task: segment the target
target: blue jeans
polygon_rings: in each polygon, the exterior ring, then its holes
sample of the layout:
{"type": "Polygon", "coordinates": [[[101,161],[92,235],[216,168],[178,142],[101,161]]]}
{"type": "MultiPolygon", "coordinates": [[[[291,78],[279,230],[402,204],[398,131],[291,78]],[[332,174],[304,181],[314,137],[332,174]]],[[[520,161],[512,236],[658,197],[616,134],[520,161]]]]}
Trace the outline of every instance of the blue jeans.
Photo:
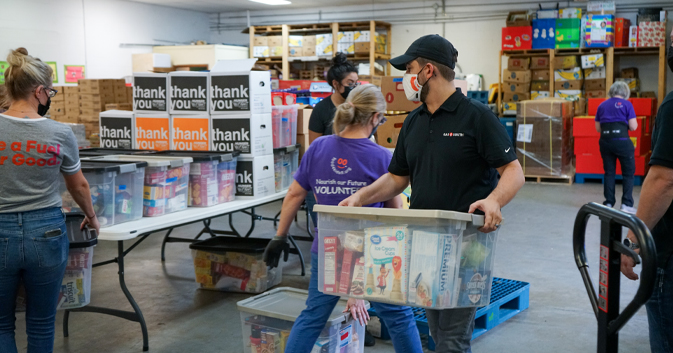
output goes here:
{"type": "MultiPolygon", "coordinates": [[[[324,328],[329,317],[340,298],[336,296],[324,294],[318,291],[318,254],[312,252],[311,267],[312,273],[309,286],[309,295],[306,303],[307,308],[303,310],[293,326],[285,349],[285,353],[310,353],[321,332],[324,328]]],[[[418,330],[410,307],[371,302],[376,311],[378,317],[383,320],[389,331],[396,352],[413,353],[423,353],[418,330]]]]}
{"type": "Polygon", "coordinates": [[[56,312],[58,296],[65,270],[69,248],[69,241],[66,235],[65,217],[60,208],[48,208],[22,213],[0,213],[0,353],[17,353],[15,339],[15,305],[18,283],[23,282],[26,292],[26,325],[28,348],[27,353],[48,353],[53,351],[56,312]],[[60,234],[46,238],[45,233],[54,230],[60,230],[60,234]]]}
{"type": "Polygon", "coordinates": [[[314,227],[317,227],[317,214],[313,212],[313,208],[316,204],[316,201],[315,196],[312,191],[308,191],[307,195],[305,199],[306,205],[314,227]]]}
{"type": "Polygon", "coordinates": [[[650,343],[652,353],[673,353],[673,260],[669,259],[668,264],[663,268],[659,268],[655,282],[655,288],[652,296],[646,305],[649,325],[650,343]]]}

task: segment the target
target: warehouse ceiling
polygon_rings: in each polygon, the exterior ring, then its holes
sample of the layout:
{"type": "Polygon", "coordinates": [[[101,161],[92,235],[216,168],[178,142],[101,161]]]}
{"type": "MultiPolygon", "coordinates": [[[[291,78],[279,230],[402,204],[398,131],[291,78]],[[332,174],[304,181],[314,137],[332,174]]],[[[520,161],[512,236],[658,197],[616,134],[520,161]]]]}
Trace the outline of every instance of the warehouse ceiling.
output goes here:
{"type": "MultiPolygon", "coordinates": [[[[132,0],[132,1],[191,10],[212,13],[233,11],[256,10],[270,10],[276,8],[282,9],[293,8],[317,8],[336,5],[333,0],[289,0],[293,4],[280,6],[271,6],[246,0],[132,0]]],[[[338,5],[362,5],[368,3],[381,3],[408,2],[412,0],[339,0],[338,5]]]]}

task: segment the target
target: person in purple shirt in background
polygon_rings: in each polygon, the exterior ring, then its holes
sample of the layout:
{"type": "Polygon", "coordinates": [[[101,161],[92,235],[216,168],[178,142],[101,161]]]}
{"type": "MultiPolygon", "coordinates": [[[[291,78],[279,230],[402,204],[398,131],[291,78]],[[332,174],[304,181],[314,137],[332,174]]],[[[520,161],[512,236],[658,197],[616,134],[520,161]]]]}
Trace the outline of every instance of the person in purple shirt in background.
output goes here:
{"type": "MultiPolygon", "coordinates": [[[[334,135],[322,136],[315,140],[305,154],[282,206],[281,216],[276,235],[269,243],[264,253],[264,260],[268,266],[277,267],[282,253],[286,262],[289,248],[287,234],[296,214],[310,189],[314,192],[317,204],[337,206],[340,202],[364,187],[370,185],[387,172],[393,153],[368,139],[385,120],[383,114],[387,108],[384,98],[378,87],[368,84],[353,89],[344,103],[337,106],[333,124],[334,135]]],[[[323,294],[318,289],[318,239],[317,234],[311,249],[311,274],[307,307],[295,321],[285,348],[285,353],[310,352],[339,300],[338,296],[323,294]]],[[[423,353],[418,330],[410,307],[371,302],[377,314],[385,323],[390,333],[395,352],[423,353]]],[[[350,298],[346,309],[364,326],[369,317],[363,300],[350,298]]],[[[402,208],[402,199],[398,196],[390,200],[369,205],[366,207],[377,207],[402,208]]]]}
{"type": "Polygon", "coordinates": [[[596,129],[601,135],[599,142],[605,175],[604,180],[604,205],[612,207],[616,204],[615,189],[616,161],[620,162],[622,171],[623,193],[621,203],[621,210],[628,213],[635,214],[634,202],[632,194],[634,182],[635,166],[635,150],[632,142],[628,134],[628,130],[635,131],[638,125],[633,106],[628,100],[630,93],[630,87],[624,82],[616,82],[610,87],[609,94],[610,98],[598,106],[595,121],[596,129]]]}

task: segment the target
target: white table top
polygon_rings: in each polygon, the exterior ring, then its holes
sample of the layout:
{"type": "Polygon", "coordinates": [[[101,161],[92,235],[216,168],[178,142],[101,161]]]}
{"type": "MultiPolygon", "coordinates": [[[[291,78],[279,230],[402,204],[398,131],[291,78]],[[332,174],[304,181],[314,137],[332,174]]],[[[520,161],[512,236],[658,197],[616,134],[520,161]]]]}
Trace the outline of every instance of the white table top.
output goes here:
{"type": "Polygon", "coordinates": [[[188,207],[186,210],[155,217],[144,217],[138,220],[119,224],[109,227],[101,228],[98,240],[117,241],[133,239],[143,234],[149,233],[163,229],[174,227],[230,213],[247,209],[282,199],[286,196],[287,190],[265,197],[254,199],[237,200],[209,207],[188,207]]]}

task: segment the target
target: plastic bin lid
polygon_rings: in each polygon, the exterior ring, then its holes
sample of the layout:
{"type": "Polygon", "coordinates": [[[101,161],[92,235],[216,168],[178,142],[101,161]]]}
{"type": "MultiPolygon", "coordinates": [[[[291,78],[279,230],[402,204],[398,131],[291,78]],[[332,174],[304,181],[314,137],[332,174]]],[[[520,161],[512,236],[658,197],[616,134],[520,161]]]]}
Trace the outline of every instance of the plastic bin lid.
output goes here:
{"type": "Polygon", "coordinates": [[[233,158],[240,155],[240,151],[229,152],[227,153],[204,151],[178,151],[171,150],[167,151],[163,151],[157,152],[157,155],[161,155],[179,157],[191,157],[194,163],[197,163],[211,161],[215,161],[224,162],[233,160],[233,158]]]}
{"type": "Polygon", "coordinates": [[[101,160],[81,160],[81,168],[83,172],[89,172],[100,173],[107,172],[128,173],[135,172],[139,168],[147,167],[148,163],[140,161],[125,162],[107,161],[101,160]]]}
{"type": "Polygon", "coordinates": [[[143,161],[148,163],[148,167],[158,167],[167,166],[171,168],[181,167],[192,162],[194,160],[190,157],[176,157],[168,156],[146,155],[108,155],[104,156],[91,157],[87,160],[94,160],[125,161],[133,162],[138,161],[143,161]]]}
{"type": "Polygon", "coordinates": [[[85,217],[85,215],[81,213],[66,213],[66,219],[67,235],[70,243],[69,248],[85,248],[93,246],[97,244],[97,234],[95,229],[92,229],[87,226],[84,230],[79,229],[85,217]]]}
{"type": "Polygon", "coordinates": [[[211,238],[190,244],[190,249],[217,253],[228,252],[233,252],[251,254],[262,254],[270,240],[271,239],[251,238],[245,238],[221,236],[211,237],[211,238]]]}
{"type": "Polygon", "coordinates": [[[148,154],[153,154],[157,151],[150,150],[128,149],[122,149],[100,148],[88,148],[84,149],[79,149],[79,156],[92,156],[115,155],[123,154],[127,155],[132,154],[130,155],[141,154],[143,155],[148,154]]]}
{"type": "Polygon", "coordinates": [[[297,144],[284,147],[282,147],[274,148],[273,151],[276,152],[284,151],[287,153],[293,152],[294,151],[300,149],[301,145],[302,144],[297,143],[297,144]]]}
{"type": "MultiPolygon", "coordinates": [[[[259,295],[238,302],[237,305],[239,311],[256,315],[260,315],[288,321],[294,322],[306,307],[306,301],[308,297],[308,291],[294,288],[284,287],[280,287],[259,295]]],[[[347,299],[341,298],[329,317],[327,323],[332,326],[346,322],[350,319],[350,313],[343,313],[346,307],[347,299]]],[[[369,302],[365,302],[367,310],[370,307],[369,302]]]]}
{"type": "Polygon", "coordinates": [[[475,226],[484,226],[484,216],[460,212],[439,210],[415,210],[366,207],[346,207],[319,205],[314,205],[314,212],[334,214],[345,217],[352,217],[373,216],[374,218],[381,217],[408,218],[422,218],[426,219],[431,218],[470,222],[475,226]]]}

